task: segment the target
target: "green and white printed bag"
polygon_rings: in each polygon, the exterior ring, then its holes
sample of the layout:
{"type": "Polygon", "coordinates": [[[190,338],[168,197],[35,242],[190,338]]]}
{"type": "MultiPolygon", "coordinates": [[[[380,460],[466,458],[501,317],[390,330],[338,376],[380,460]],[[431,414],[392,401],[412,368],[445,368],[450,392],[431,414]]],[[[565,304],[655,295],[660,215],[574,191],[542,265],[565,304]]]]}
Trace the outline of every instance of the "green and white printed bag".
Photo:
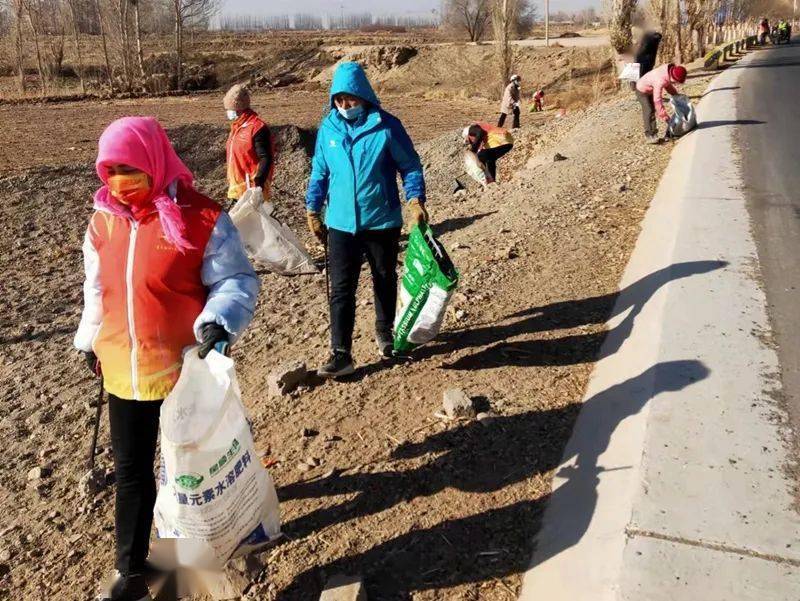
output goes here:
{"type": "Polygon", "coordinates": [[[459,275],[443,246],[438,242],[428,224],[413,226],[410,234],[404,262],[404,273],[400,284],[399,303],[394,326],[394,351],[408,351],[435,338],[441,326],[449,300],[458,283],[459,275]]]}

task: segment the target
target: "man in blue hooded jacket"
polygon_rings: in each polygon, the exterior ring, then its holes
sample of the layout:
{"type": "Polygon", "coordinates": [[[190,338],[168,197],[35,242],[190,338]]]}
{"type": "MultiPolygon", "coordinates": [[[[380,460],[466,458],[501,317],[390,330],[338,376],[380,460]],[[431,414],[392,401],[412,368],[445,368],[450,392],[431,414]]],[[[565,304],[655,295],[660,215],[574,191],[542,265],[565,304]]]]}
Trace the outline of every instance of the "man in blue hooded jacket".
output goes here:
{"type": "Polygon", "coordinates": [[[331,358],[318,371],[321,376],[335,378],[353,373],[352,338],[355,320],[356,293],[361,266],[365,256],[371,268],[376,312],[376,343],[381,357],[392,357],[392,327],[397,301],[397,280],[396,267],[401,229],[403,222],[397,175],[401,175],[411,225],[427,221],[425,186],[421,162],[405,129],[397,118],[380,108],[380,103],[363,70],[357,63],[345,62],[336,69],[330,91],[331,111],[323,120],[318,131],[306,201],[309,228],[322,244],[327,244],[330,280],[331,358]],[[325,210],[324,225],[321,215],[324,206],[325,210]]]}

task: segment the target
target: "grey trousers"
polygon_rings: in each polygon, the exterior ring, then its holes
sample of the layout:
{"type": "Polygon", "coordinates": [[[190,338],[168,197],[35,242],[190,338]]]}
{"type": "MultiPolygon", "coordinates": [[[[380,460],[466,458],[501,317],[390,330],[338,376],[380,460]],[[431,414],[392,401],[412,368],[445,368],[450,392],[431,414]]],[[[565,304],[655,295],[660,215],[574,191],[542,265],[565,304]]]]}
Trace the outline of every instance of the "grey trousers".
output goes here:
{"type": "Polygon", "coordinates": [[[655,108],[652,94],[645,94],[637,90],[636,91],[636,95],[639,102],[641,104],[644,129],[645,136],[655,136],[658,132],[657,128],[655,108]]]}

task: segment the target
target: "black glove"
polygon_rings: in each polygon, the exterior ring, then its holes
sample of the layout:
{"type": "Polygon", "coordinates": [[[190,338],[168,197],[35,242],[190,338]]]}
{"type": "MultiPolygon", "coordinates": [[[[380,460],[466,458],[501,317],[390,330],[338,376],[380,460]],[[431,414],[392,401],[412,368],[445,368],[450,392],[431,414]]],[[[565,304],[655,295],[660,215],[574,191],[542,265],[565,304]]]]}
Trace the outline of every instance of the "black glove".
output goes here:
{"type": "Polygon", "coordinates": [[[88,352],[83,352],[84,359],[89,369],[93,376],[99,376],[101,372],[101,367],[96,355],[92,350],[88,352]]]}
{"type": "Polygon", "coordinates": [[[229,342],[229,335],[222,325],[214,323],[210,323],[202,326],[200,329],[201,338],[198,352],[198,356],[203,360],[218,343],[224,343],[225,347],[222,354],[227,354],[227,346],[229,342]]]}

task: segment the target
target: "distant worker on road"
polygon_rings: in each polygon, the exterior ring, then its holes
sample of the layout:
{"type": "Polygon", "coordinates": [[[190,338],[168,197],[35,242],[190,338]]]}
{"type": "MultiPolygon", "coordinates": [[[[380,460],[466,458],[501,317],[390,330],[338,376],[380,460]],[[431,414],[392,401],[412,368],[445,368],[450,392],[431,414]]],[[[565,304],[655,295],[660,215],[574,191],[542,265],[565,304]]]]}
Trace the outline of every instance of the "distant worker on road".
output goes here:
{"type": "Polygon", "coordinates": [[[665,89],[671,96],[679,93],[673,84],[683,84],[686,79],[687,72],[684,66],[671,64],[665,64],[641,77],[636,85],[636,92],[637,98],[641,104],[645,135],[648,143],[653,144],[658,144],[661,140],[658,136],[656,117],[665,122],[669,122],[669,116],[663,104],[662,94],[665,89]]]}
{"type": "Polygon", "coordinates": [[[791,41],[791,27],[788,21],[783,19],[780,19],[777,25],[778,36],[779,38],[779,43],[784,41],[788,43],[791,41]]]}
{"type": "Polygon", "coordinates": [[[766,17],[761,20],[759,27],[759,41],[760,45],[765,45],[767,37],[771,35],[769,21],[766,17]]]}
{"type": "Polygon", "coordinates": [[[501,103],[500,112],[500,116],[498,122],[498,127],[503,127],[505,123],[508,114],[513,114],[513,128],[517,130],[520,126],[520,103],[521,93],[520,89],[521,83],[521,77],[516,74],[511,76],[509,83],[505,89],[501,103]]]}
{"type": "Polygon", "coordinates": [[[534,103],[532,110],[534,112],[541,112],[544,110],[543,106],[544,96],[545,98],[545,93],[544,89],[540,89],[535,92],[533,97],[534,103]]]}
{"type": "Polygon", "coordinates": [[[306,198],[307,220],[310,231],[327,249],[330,290],[329,302],[331,355],[327,363],[318,369],[318,375],[327,378],[337,378],[354,373],[352,347],[356,308],[356,295],[362,265],[365,257],[371,269],[375,308],[375,341],[379,355],[387,359],[394,357],[392,328],[397,304],[397,262],[403,218],[397,180],[399,173],[404,188],[409,228],[428,221],[424,176],[421,161],[401,121],[383,109],[362,67],[355,62],[343,62],[335,71],[330,89],[328,113],[319,127],[306,198]]]}
{"type": "Polygon", "coordinates": [[[464,142],[486,168],[487,174],[487,183],[494,183],[496,179],[497,161],[511,150],[513,146],[513,137],[507,129],[485,123],[474,123],[463,130],[462,135],[464,142]]]}
{"type": "Polygon", "coordinates": [[[249,90],[241,84],[236,84],[230,88],[224,97],[223,102],[227,117],[231,124],[231,129],[226,145],[226,156],[228,187],[227,198],[234,200],[239,199],[248,187],[261,187],[264,197],[268,199],[275,166],[275,150],[269,126],[252,110],[249,90]]]}

